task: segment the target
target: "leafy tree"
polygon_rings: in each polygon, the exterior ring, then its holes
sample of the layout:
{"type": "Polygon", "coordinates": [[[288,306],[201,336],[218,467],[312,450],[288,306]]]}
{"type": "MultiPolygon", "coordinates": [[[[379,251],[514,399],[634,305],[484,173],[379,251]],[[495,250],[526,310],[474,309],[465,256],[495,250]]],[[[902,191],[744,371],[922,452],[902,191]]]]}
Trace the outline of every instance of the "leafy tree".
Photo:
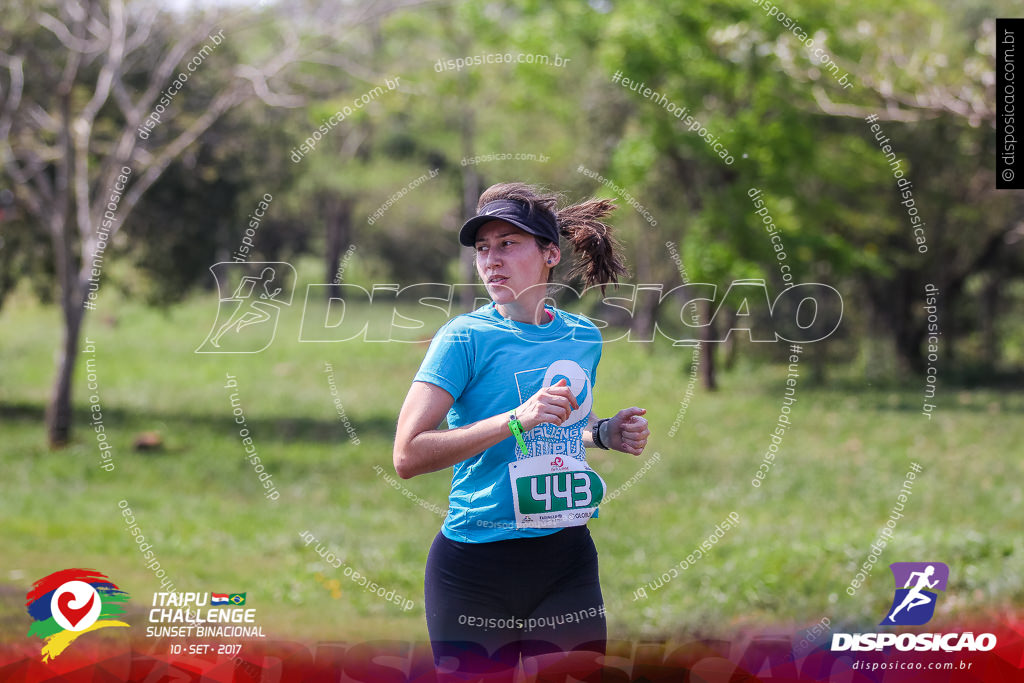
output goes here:
{"type": "Polygon", "coordinates": [[[58,448],[68,441],[71,424],[71,380],[85,307],[99,283],[98,260],[153,183],[227,112],[247,100],[258,98],[270,106],[296,106],[304,101],[283,83],[290,67],[303,60],[329,61],[329,45],[337,34],[397,6],[386,2],[372,8],[303,5],[305,24],[290,27],[271,16],[218,10],[181,16],[162,11],[157,4],[64,0],[46,4],[25,0],[7,8],[0,40],[0,65],[7,73],[0,90],[0,164],[23,215],[50,238],[64,329],[54,389],[46,415],[49,442],[58,448]],[[212,67],[233,42],[249,51],[225,74],[212,67]]]}

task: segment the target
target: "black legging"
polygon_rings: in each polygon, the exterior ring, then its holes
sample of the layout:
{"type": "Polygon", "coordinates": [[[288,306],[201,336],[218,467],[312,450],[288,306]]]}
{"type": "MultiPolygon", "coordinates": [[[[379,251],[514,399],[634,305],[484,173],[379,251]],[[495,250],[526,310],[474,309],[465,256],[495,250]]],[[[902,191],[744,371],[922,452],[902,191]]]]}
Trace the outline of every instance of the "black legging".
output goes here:
{"type": "Polygon", "coordinates": [[[606,624],[599,580],[597,552],[587,526],[575,526],[542,537],[513,539],[484,543],[454,542],[438,532],[428,555],[425,580],[425,611],[436,666],[446,670],[455,669],[465,673],[503,670],[515,666],[521,656],[580,650],[605,652],[606,624]]]}

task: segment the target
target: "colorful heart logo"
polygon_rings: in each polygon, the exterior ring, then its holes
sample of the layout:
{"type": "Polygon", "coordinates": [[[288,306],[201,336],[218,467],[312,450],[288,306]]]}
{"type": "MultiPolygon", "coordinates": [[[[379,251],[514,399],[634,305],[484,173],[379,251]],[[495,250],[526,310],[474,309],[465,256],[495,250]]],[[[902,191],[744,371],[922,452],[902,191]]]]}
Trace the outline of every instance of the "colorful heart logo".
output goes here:
{"type": "Polygon", "coordinates": [[[83,631],[91,627],[97,620],[102,609],[102,599],[93,586],[88,583],[73,579],[62,584],[53,592],[50,604],[50,608],[53,619],[61,628],[72,631],[83,631]]]}
{"type": "Polygon", "coordinates": [[[68,620],[72,627],[75,627],[87,617],[92,608],[95,598],[95,594],[90,594],[87,602],[83,607],[75,608],[69,604],[78,597],[73,593],[67,592],[59,595],[57,600],[59,612],[68,620]]]}
{"type": "Polygon", "coordinates": [[[40,650],[41,661],[46,663],[59,656],[80,636],[100,629],[117,627],[126,629],[129,625],[116,617],[122,614],[129,596],[104,574],[94,569],[82,568],[67,568],[52,573],[34,582],[26,597],[26,610],[32,621],[26,636],[40,638],[44,642],[40,650]]]}

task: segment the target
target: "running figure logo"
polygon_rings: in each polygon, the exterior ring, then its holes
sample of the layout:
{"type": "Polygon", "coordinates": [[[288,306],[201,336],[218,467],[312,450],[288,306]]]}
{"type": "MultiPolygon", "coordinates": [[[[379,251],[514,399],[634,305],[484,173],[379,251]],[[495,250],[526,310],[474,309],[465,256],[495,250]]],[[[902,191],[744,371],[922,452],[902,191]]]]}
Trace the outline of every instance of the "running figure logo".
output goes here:
{"type": "Polygon", "coordinates": [[[946,564],[939,562],[899,562],[890,565],[896,584],[896,588],[892,606],[880,625],[923,625],[932,618],[937,600],[937,591],[945,591],[947,585],[949,570],[946,564]]]}
{"type": "Polygon", "coordinates": [[[220,297],[217,315],[212,328],[203,343],[196,349],[195,353],[257,353],[267,348],[274,339],[281,307],[291,305],[295,279],[295,269],[287,262],[265,262],[255,263],[233,262],[220,262],[210,267],[216,281],[220,297]],[[257,275],[251,275],[254,267],[262,267],[257,275]],[[225,296],[225,292],[231,292],[230,296],[225,296]]]}

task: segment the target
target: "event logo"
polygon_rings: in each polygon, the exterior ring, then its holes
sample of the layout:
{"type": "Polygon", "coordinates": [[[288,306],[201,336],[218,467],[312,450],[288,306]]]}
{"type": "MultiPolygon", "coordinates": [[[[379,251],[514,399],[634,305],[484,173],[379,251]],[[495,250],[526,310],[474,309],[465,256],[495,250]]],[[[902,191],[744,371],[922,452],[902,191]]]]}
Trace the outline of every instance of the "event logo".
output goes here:
{"type": "Polygon", "coordinates": [[[939,562],[899,562],[889,565],[894,577],[896,588],[893,601],[888,613],[879,625],[923,625],[933,617],[938,594],[933,590],[945,591],[947,585],[949,570],[946,564],[939,562]]]}
{"type": "Polygon", "coordinates": [[[282,306],[291,306],[296,275],[293,267],[285,262],[220,262],[210,267],[217,284],[219,295],[217,316],[209,333],[194,353],[258,353],[273,343],[282,306]],[[258,275],[250,275],[253,266],[263,266],[258,275]]]}
{"type": "Polygon", "coordinates": [[[76,639],[85,633],[107,627],[129,627],[127,623],[110,618],[122,613],[129,596],[100,572],[90,569],[71,568],[55,572],[35,582],[26,599],[27,612],[34,620],[26,635],[39,637],[45,641],[41,651],[43,662],[48,661],[58,656],[76,639]]]}
{"type": "MultiPolygon", "coordinates": [[[[915,626],[925,624],[933,618],[937,596],[936,590],[945,592],[949,574],[949,566],[940,562],[899,562],[890,564],[896,587],[892,604],[880,625],[889,626],[915,626]]],[[[830,651],[879,652],[890,646],[899,651],[937,652],[990,651],[997,645],[997,637],[991,633],[976,634],[968,632],[927,633],[900,633],[892,632],[870,633],[833,633],[830,651]]]]}

